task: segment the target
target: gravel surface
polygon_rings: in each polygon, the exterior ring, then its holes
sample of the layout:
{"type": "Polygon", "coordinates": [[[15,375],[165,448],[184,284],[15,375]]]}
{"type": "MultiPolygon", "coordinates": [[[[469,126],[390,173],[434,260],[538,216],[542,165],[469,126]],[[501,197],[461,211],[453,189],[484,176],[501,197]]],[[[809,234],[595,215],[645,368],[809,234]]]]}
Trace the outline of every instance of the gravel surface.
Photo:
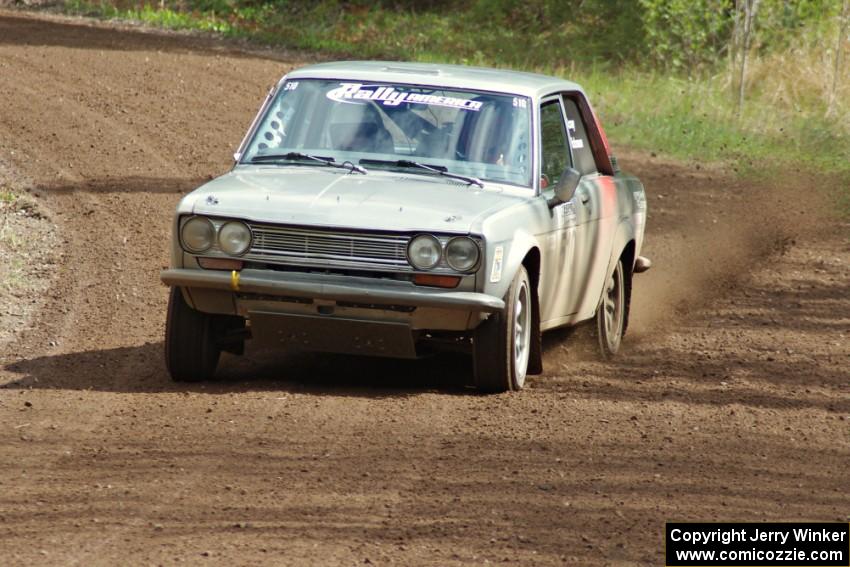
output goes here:
{"type": "MultiPolygon", "coordinates": [[[[822,210],[810,175],[778,185],[739,180],[721,170],[682,164],[618,148],[622,165],[645,180],[650,203],[647,251],[656,267],[635,281],[634,311],[624,356],[609,365],[593,360],[577,334],[563,331],[546,335],[545,373],[521,393],[482,397],[468,387],[470,361],[450,356],[415,362],[264,352],[225,358],[217,381],[192,386],[171,383],[164,368],[162,340],[167,290],[157,280],[167,262],[171,212],[182,194],[223,170],[270,84],[309,56],[250,52],[216,40],[0,11],[0,159],[32,183],[29,198],[54,224],[15,226],[33,245],[24,248],[40,267],[22,301],[37,301],[28,326],[1,320],[8,343],[0,345],[0,552],[4,565],[128,564],[451,565],[468,563],[662,565],[664,521],[848,521],[850,441],[850,250],[847,226],[822,210]],[[51,266],[40,247],[62,251],[51,266]]],[[[3,212],[17,223],[35,219],[3,212]]]]}
{"type": "Polygon", "coordinates": [[[0,162],[0,350],[16,339],[19,333],[26,329],[44,303],[45,293],[50,289],[57,264],[61,262],[62,243],[56,229],[46,212],[27,191],[28,185],[12,172],[11,168],[0,162]]]}

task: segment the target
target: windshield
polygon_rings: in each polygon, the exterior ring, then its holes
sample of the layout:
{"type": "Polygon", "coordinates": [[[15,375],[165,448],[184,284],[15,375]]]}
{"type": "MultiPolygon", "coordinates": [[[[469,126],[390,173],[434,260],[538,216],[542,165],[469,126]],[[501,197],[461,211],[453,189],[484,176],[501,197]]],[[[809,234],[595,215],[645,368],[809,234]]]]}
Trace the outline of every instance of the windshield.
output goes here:
{"type": "Polygon", "coordinates": [[[296,152],[357,164],[366,159],[367,166],[395,168],[403,161],[420,162],[454,174],[475,177],[484,180],[530,187],[530,102],[524,97],[410,85],[312,80],[286,81],[264,115],[242,159],[244,164],[260,156],[296,152]]]}

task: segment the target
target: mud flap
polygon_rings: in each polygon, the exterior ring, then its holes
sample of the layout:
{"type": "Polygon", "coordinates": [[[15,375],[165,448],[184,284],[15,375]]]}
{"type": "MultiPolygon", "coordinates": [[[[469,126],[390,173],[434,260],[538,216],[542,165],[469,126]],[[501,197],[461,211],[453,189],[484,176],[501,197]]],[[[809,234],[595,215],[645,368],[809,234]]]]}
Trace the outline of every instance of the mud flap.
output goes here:
{"type": "Polygon", "coordinates": [[[628,329],[630,315],[631,297],[634,271],[625,269],[624,274],[624,311],[625,309],[623,324],[623,330],[622,334],[624,338],[628,329]]]}
{"type": "Polygon", "coordinates": [[[535,287],[532,297],[533,308],[532,319],[532,328],[534,331],[531,340],[528,366],[526,374],[535,375],[543,374],[542,334],[540,322],[540,317],[539,298],[535,287]]]}
{"type": "Polygon", "coordinates": [[[642,256],[638,256],[635,260],[634,264],[633,273],[642,273],[648,271],[652,267],[652,263],[650,259],[646,257],[642,256]]]}

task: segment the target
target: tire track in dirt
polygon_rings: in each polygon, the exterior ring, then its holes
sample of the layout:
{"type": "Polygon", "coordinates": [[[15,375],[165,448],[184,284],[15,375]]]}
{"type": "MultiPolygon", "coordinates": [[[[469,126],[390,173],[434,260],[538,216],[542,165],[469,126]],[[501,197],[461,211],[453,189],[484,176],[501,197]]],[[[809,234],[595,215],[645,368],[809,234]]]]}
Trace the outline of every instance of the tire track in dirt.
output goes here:
{"type": "Polygon", "coordinates": [[[646,182],[650,200],[647,248],[657,267],[635,281],[635,315],[625,357],[612,365],[590,361],[558,332],[547,339],[546,373],[520,395],[476,396],[463,387],[470,362],[456,356],[413,362],[252,352],[247,359],[227,357],[217,382],[190,387],[170,383],[161,360],[166,291],[158,282],[158,271],[167,261],[171,211],[182,193],[223,169],[270,83],[307,57],[250,52],[210,39],[0,11],[0,157],[20,170],[65,240],[64,259],[34,330],[0,354],[0,554],[12,564],[217,562],[223,564],[385,563],[451,565],[473,562],[646,564],[659,562],[665,519],[846,520],[847,397],[849,247],[835,236],[836,225],[824,218],[820,234],[800,230],[791,188],[763,186],[637,153],[623,153],[621,162],[646,182]]]}

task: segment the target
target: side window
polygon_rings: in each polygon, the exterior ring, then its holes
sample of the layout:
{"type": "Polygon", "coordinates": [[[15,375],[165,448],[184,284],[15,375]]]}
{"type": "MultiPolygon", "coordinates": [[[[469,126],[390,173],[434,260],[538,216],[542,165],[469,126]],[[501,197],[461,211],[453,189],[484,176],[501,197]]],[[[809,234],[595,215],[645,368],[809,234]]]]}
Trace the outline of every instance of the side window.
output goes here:
{"type": "Polygon", "coordinates": [[[563,170],[570,164],[570,156],[567,144],[567,135],[559,100],[543,103],[540,110],[541,122],[542,153],[541,174],[541,188],[552,186],[557,183],[563,170]]]}
{"type": "Polygon", "coordinates": [[[589,139],[587,133],[587,129],[583,121],[577,105],[575,101],[565,97],[564,101],[567,117],[570,143],[575,161],[575,168],[583,175],[595,173],[597,169],[589,139]]]}

